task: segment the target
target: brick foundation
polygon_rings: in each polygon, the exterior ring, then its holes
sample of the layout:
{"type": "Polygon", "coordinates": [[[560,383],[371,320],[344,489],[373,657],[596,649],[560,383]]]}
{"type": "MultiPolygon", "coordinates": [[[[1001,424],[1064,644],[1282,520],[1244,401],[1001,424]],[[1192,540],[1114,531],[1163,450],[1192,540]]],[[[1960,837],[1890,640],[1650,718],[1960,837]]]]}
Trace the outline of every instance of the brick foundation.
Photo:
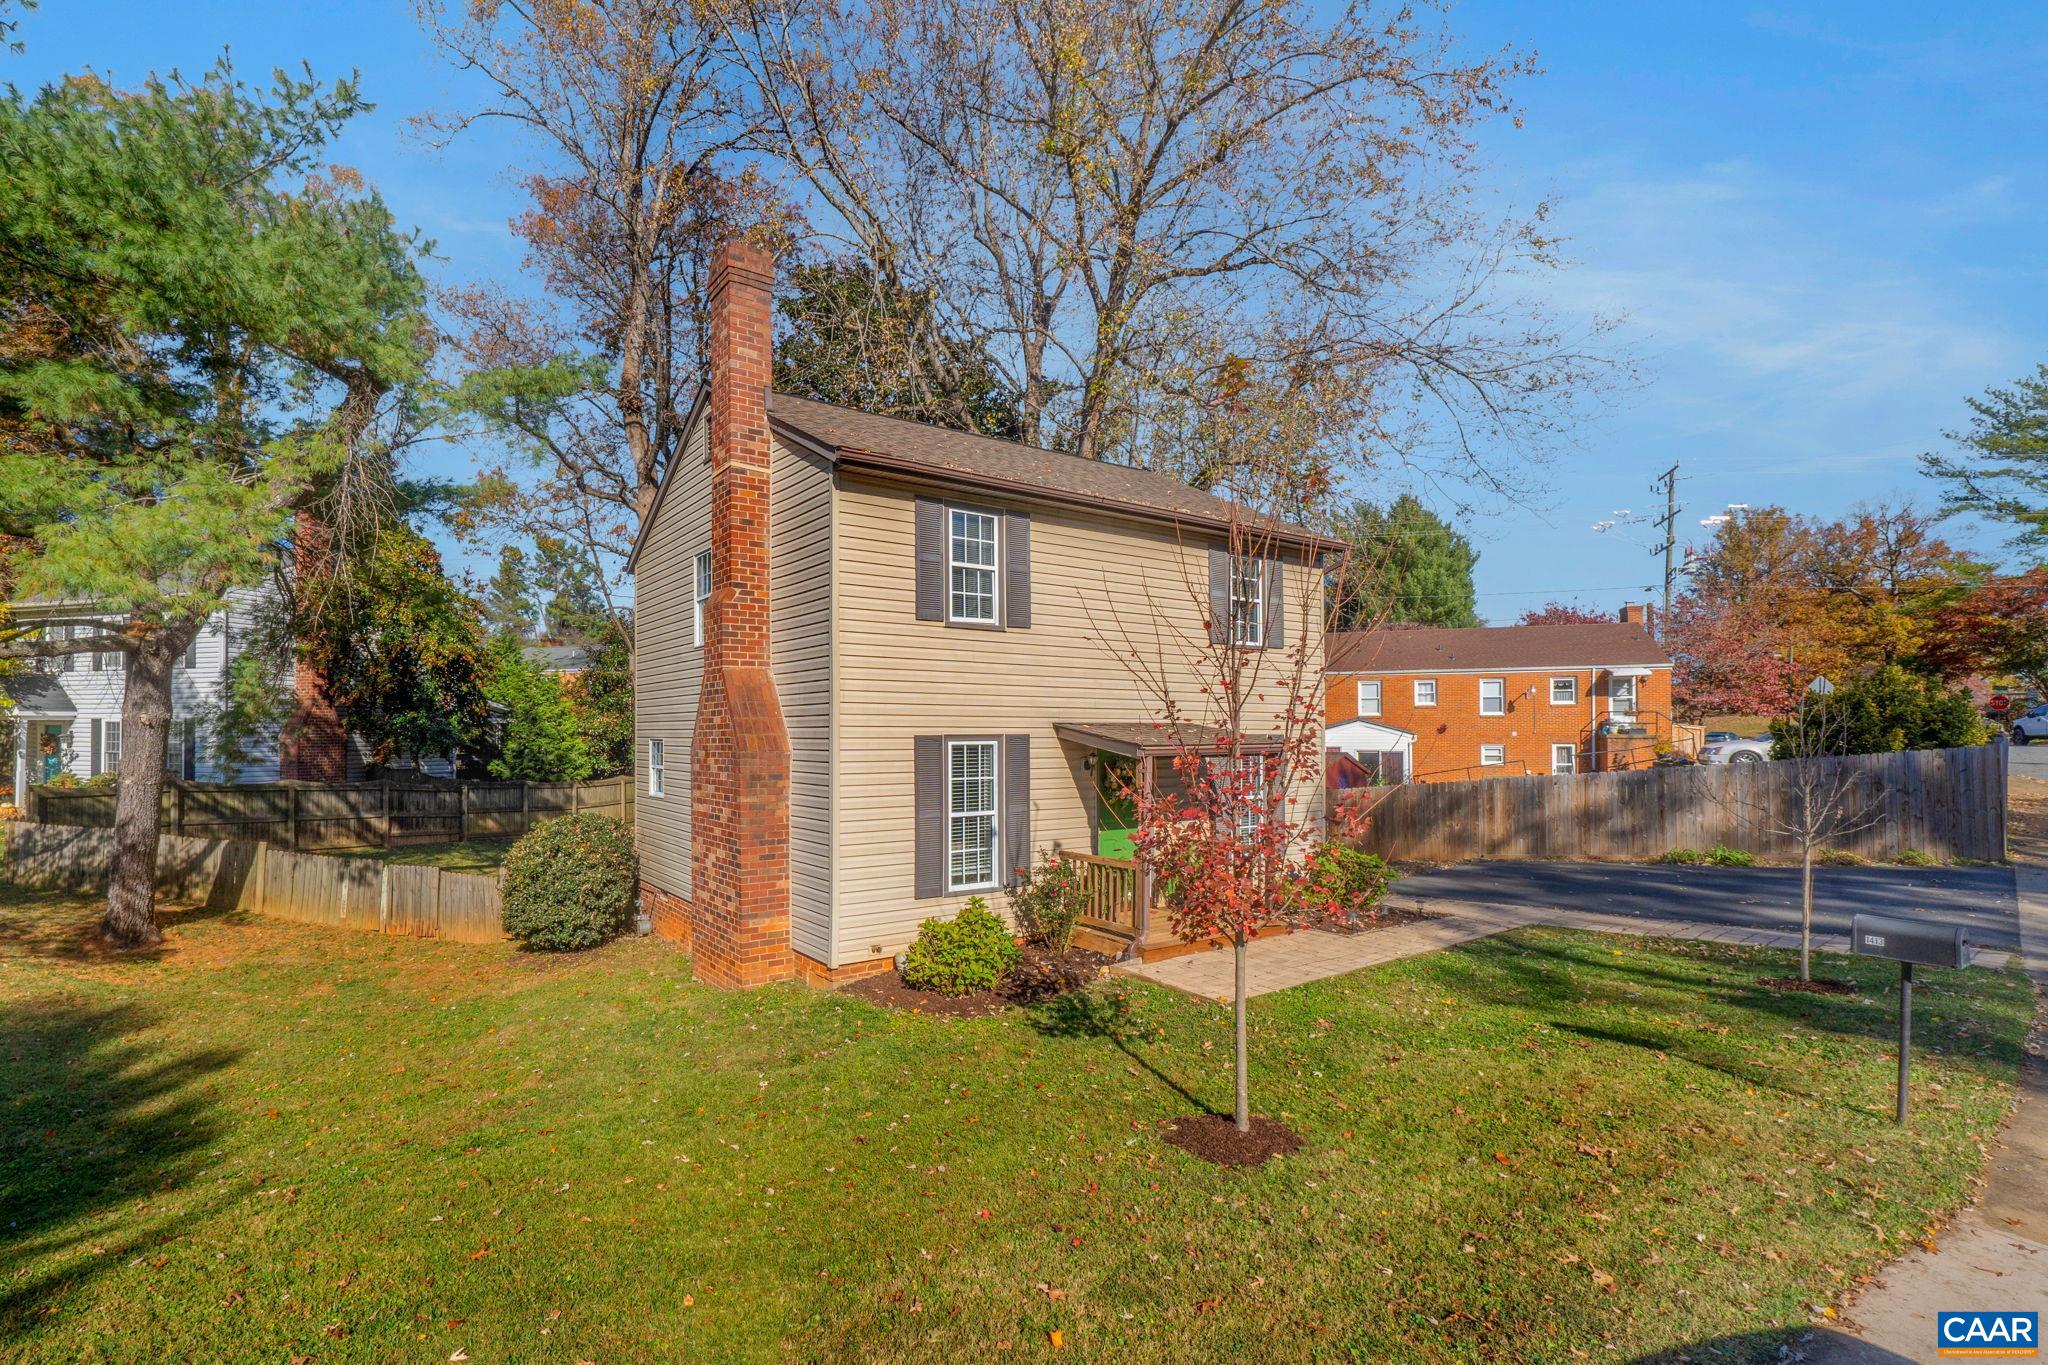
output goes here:
{"type": "Polygon", "coordinates": [[[807,984],[819,988],[826,988],[882,974],[894,968],[894,957],[882,957],[843,965],[835,969],[801,953],[794,953],[794,961],[798,977],[807,984]]]}
{"type": "Polygon", "coordinates": [[[648,914],[654,935],[676,942],[687,952],[694,946],[692,930],[695,911],[690,901],[643,881],[639,886],[641,907],[648,914]]]}

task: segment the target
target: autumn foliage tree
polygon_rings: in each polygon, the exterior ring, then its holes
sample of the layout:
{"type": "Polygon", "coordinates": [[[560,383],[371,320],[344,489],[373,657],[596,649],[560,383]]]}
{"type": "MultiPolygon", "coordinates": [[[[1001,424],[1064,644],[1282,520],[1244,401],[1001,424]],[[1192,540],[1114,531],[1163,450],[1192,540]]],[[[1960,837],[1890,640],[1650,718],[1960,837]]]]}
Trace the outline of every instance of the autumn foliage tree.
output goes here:
{"type": "Polygon", "coordinates": [[[1516,622],[1521,625],[1611,624],[1616,618],[1614,614],[1574,602],[1570,603],[1551,601],[1540,607],[1526,610],[1516,622]]]}

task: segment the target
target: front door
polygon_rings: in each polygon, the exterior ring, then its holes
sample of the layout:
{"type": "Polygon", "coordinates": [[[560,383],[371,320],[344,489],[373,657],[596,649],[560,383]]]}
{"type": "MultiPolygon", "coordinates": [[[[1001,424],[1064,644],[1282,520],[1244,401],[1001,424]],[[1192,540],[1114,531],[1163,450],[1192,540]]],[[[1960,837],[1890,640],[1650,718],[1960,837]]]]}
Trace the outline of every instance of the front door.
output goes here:
{"type": "Polygon", "coordinates": [[[43,784],[50,783],[63,773],[68,747],[69,727],[60,723],[42,723],[37,726],[29,761],[33,781],[43,784]]]}

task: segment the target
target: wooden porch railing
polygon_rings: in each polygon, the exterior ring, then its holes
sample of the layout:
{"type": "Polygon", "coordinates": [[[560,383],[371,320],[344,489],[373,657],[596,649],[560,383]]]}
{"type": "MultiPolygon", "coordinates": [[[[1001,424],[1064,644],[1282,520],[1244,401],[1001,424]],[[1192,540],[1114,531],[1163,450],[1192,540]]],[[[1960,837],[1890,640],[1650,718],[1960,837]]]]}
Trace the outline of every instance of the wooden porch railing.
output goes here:
{"type": "Polygon", "coordinates": [[[1060,855],[1081,869],[1085,897],[1082,918],[1084,922],[1107,926],[1135,936],[1138,930],[1138,870],[1135,862],[1070,851],[1060,855]]]}

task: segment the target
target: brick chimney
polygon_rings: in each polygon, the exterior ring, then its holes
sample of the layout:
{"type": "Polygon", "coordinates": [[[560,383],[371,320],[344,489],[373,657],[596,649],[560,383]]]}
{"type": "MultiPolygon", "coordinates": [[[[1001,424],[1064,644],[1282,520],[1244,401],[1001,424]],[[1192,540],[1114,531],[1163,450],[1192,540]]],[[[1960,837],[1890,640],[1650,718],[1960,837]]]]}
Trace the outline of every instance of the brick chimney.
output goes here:
{"type": "Polygon", "coordinates": [[[1651,606],[1646,603],[1628,603],[1621,607],[1618,618],[1621,623],[1638,625],[1649,631],[1651,625],[1651,606]]]}
{"type": "Polygon", "coordinates": [[[771,308],[774,261],[767,253],[742,241],[728,241],[713,257],[710,290],[710,371],[708,407],[713,584],[707,607],[703,675],[692,746],[692,949],[697,976],[716,985],[749,986],[792,977],[795,967],[790,939],[789,836],[790,745],[770,661],[770,440],[766,403],[771,377],[771,308]]]}
{"type": "MultiPolygon", "coordinates": [[[[319,673],[302,657],[294,657],[294,708],[280,735],[279,773],[281,780],[339,784],[347,781],[347,732],[319,673]]],[[[294,572],[301,574],[326,573],[332,546],[330,529],[310,509],[298,511],[294,540],[294,572]]]]}

